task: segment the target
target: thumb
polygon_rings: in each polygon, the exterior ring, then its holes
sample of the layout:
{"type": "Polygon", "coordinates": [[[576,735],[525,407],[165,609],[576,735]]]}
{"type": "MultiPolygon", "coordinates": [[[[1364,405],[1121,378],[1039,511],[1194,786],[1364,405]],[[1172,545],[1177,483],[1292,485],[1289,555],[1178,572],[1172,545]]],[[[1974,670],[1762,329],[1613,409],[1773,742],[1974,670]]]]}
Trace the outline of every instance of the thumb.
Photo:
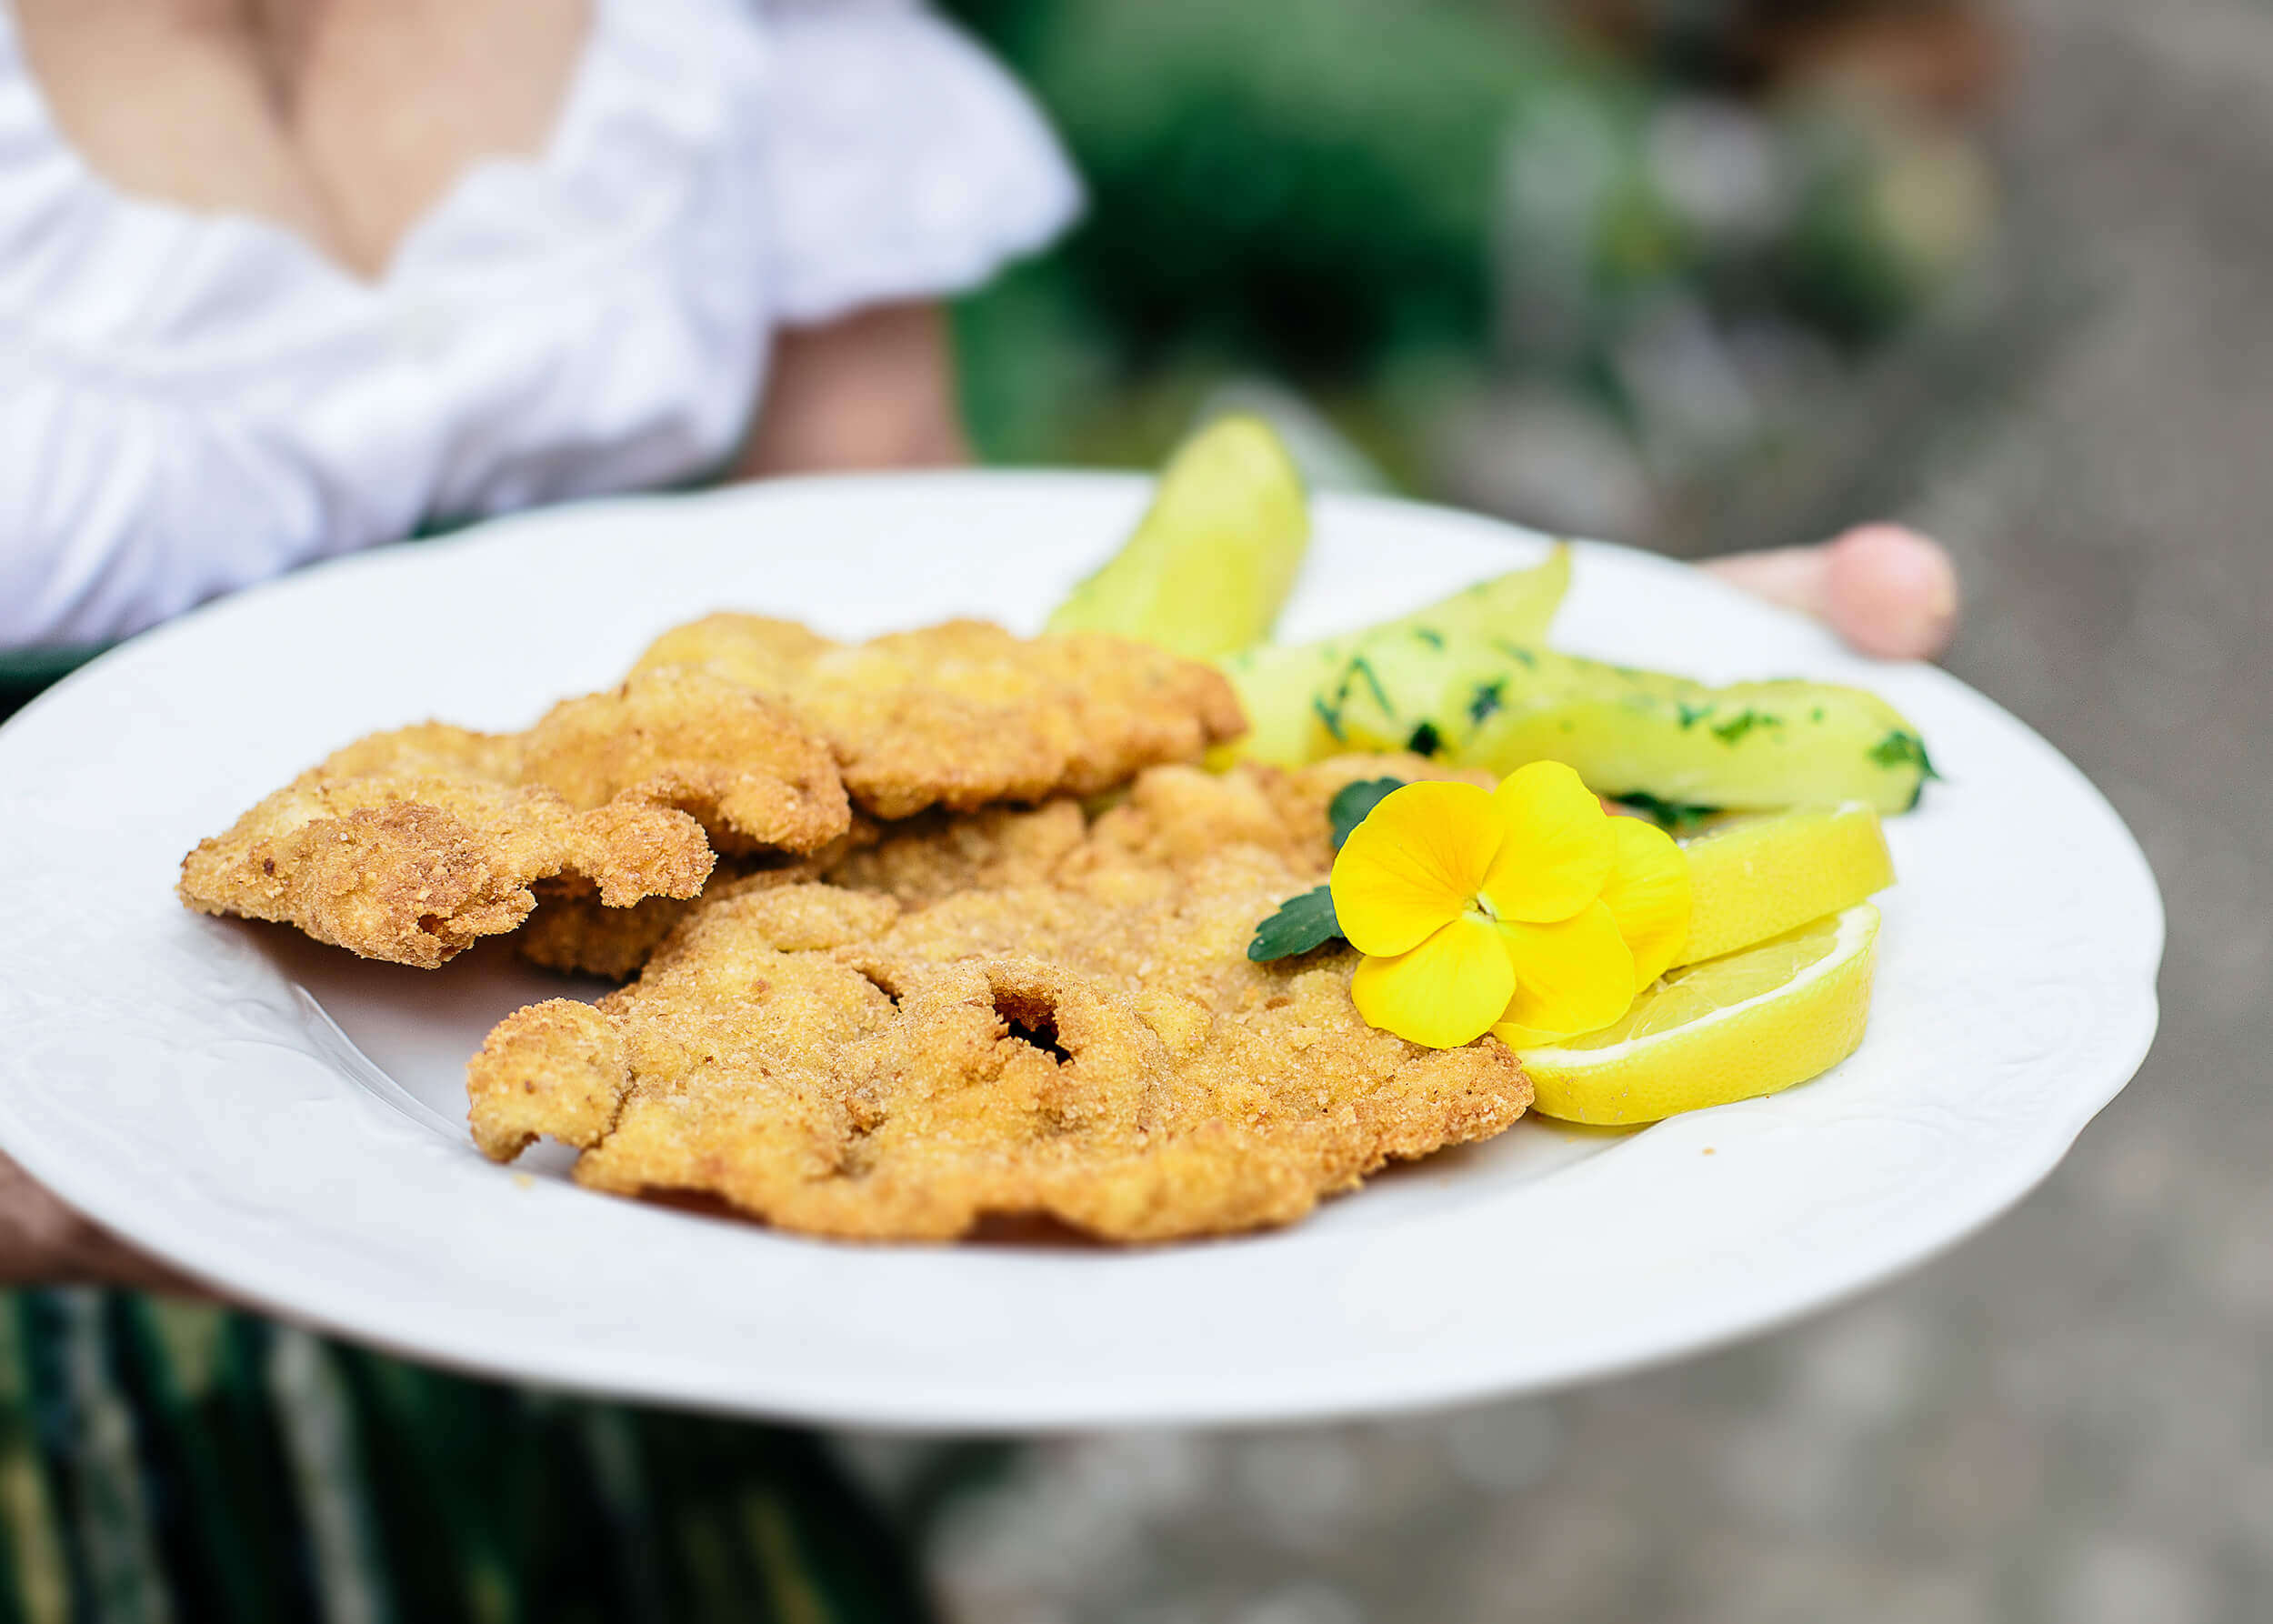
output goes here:
{"type": "Polygon", "coordinates": [[[1875,657],[1926,659],[1946,650],[1958,625],[1960,593],[1956,570],[1942,545],[1913,530],[1887,523],[1853,528],[1829,543],[1810,546],[1733,555],[1706,563],[1707,571],[1761,598],[1799,610],[1825,622],[1852,648],[1875,657]]]}

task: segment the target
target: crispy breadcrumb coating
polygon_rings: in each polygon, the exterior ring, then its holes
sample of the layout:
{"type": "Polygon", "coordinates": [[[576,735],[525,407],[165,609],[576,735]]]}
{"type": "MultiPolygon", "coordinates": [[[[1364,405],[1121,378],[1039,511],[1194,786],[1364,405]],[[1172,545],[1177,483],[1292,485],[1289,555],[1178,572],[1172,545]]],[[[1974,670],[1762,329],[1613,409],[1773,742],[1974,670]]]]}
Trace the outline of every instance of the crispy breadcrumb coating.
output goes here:
{"type": "Polygon", "coordinates": [[[714,860],[699,824],[683,812],[630,800],[581,812],[549,789],[513,787],[465,777],[409,772],[348,777],[318,771],[263,800],[225,835],[204,841],[185,857],[178,889],[184,903],[199,911],[291,923],[315,938],[370,957],[426,967],[439,966],[482,937],[513,930],[535,906],[531,884],[566,871],[582,876],[602,899],[622,907],[647,896],[693,897],[699,890],[714,860]]]}
{"type": "Polygon", "coordinates": [[[539,964],[622,977],[635,972],[700,888],[714,849],[744,871],[784,854],[811,857],[847,837],[848,793],[878,817],[1107,790],[1148,764],[1192,758],[1245,727],[1235,696],[1213,668],[1116,638],[1090,635],[1025,640],[967,620],[845,647],[787,622],[723,614],[665,634],[620,688],[563,702],[525,734],[481,734],[436,723],[372,736],[349,746],[264,801],[185,857],[178,894],[193,909],[286,922],[365,956],[432,967],[483,936],[514,931],[544,902],[525,952],[539,964]]]}
{"type": "Polygon", "coordinates": [[[703,671],[665,670],[639,674],[614,689],[561,702],[519,738],[519,779],[556,790],[577,807],[596,807],[623,797],[676,807],[696,817],[720,853],[784,852],[810,855],[843,837],[849,827],[848,802],[827,747],[776,704],[703,671]]]}
{"type": "Polygon", "coordinates": [[[1113,1241],[1159,1241],[1290,1222],[1385,1163],[1497,1132],[1522,1115],[1531,1089],[1514,1057],[1494,1039],[1433,1052],[1366,1026],[1347,997],[1356,955],[1342,949],[1257,965],[1244,953],[1257,920],[1321,877],[1328,862],[1323,807],[1337,784],[1379,768],[1377,761],[1289,773],[1156,768],[1092,824],[1072,800],[903,831],[837,864],[840,884],[736,880],[696,906],[634,984],[591,1006],[553,999],[500,1024],[468,1069],[473,1135],[489,1156],[507,1160],[542,1133],[583,1148],[576,1177],[596,1189],[708,1194],[786,1228],[866,1239],[952,1239],[990,1216],[1044,1216],[1113,1241]]]}
{"type": "MultiPolygon", "coordinates": [[[[538,905],[514,938],[515,950],[528,963],[559,973],[596,977],[622,983],[636,975],[672,930],[702,899],[649,896],[629,907],[607,907],[595,884],[580,876],[568,874],[533,886],[538,905]]],[[[713,895],[727,885],[747,879],[752,885],[796,883],[823,877],[850,853],[876,842],[884,827],[856,813],[847,833],[809,856],[792,857],[784,854],[721,856],[701,896],[713,895]]]]}
{"type": "Polygon", "coordinates": [[[776,699],[833,749],[853,801],[875,817],[896,820],[935,806],[961,812],[998,801],[1036,802],[1055,794],[1092,795],[1122,784],[1145,767],[1198,758],[1207,746],[1246,731],[1246,720],[1228,681],[1213,667],[1101,633],[1018,638],[991,623],[963,619],[850,646],[832,642],[795,623],[741,614],[717,614],[667,631],[647,648],[635,670],[701,667],[776,699]]]}
{"type": "Polygon", "coordinates": [[[373,957],[433,968],[484,937],[515,930],[536,907],[535,885],[566,875],[612,912],[649,898],[692,898],[712,869],[714,843],[730,851],[817,851],[846,834],[849,810],[829,752],[762,697],[698,671],[646,674],[617,689],[561,703],[526,734],[490,735],[436,723],[367,737],[337,752],[249,810],[225,834],[203,841],[184,860],[178,895],[198,911],[292,923],[317,939],[373,957]]]}

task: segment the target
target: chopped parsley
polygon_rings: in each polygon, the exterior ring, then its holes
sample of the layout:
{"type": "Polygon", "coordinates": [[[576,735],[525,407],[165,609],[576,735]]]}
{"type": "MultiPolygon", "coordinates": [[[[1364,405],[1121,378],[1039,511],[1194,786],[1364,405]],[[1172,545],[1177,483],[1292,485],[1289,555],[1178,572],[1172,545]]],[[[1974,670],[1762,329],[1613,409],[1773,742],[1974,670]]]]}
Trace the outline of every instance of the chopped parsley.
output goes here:
{"type": "Polygon", "coordinates": [[[1709,731],[1726,745],[1734,746],[1757,727],[1766,723],[1772,723],[1777,719],[1747,708],[1727,721],[1713,726],[1709,731]]]}
{"type": "Polygon", "coordinates": [[[1879,767],[1891,770],[1914,765],[1925,778],[1938,779],[1942,777],[1934,767],[1919,736],[1909,731],[1898,729],[1890,732],[1867,752],[1868,758],[1879,767]]]}
{"type": "Polygon", "coordinates": [[[1915,766],[1919,776],[1908,805],[1909,809],[1914,809],[1922,798],[1925,784],[1930,780],[1940,780],[1943,777],[1934,766],[1918,735],[1897,728],[1867,752],[1867,757],[1881,768],[1898,770],[1906,766],[1915,766]]]}
{"type": "Polygon", "coordinates": [[[1711,805],[1670,801],[1637,789],[1607,797],[1640,813],[1670,835],[1678,836],[1694,831],[1707,820],[1718,815],[1722,809],[1711,805]]]}
{"type": "Polygon", "coordinates": [[[1342,687],[1346,697],[1351,676],[1362,676],[1372,691],[1375,700],[1385,714],[1395,716],[1395,709],[1370,664],[1363,656],[1352,657],[1346,668],[1342,687]]]}

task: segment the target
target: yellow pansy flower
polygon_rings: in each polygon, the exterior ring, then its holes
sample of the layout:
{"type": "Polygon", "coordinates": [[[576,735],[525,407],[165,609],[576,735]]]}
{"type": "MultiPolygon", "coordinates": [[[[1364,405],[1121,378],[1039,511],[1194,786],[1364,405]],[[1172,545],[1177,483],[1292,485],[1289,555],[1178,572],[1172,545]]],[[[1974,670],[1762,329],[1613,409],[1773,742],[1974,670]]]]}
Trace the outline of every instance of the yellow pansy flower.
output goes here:
{"type": "Polygon", "coordinates": [[[1493,1030],[1512,1047],[1527,1047],[1608,1026],[1670,965],[1687,934],[1691,896],[1686,862],[1673,840],[1647,822],[1608,816],[1570,767],[1542,761],[1518,769],[1490,792],[1467,783],[1411,783],[1385,797],[1344,843],[1331,874],[1331,895],[1341,932],[1366,957],[1352,980],[1352,997],[1367,1023],[1424,1046],[1453,1048],[1493,1030]]]}

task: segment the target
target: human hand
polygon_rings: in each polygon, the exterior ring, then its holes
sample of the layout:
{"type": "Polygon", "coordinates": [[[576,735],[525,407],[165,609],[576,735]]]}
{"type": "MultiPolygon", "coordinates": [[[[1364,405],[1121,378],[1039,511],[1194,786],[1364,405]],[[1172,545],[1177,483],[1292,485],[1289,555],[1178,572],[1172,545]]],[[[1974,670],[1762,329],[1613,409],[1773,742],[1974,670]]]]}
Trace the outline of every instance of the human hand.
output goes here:
{"type": "Polygon", "coordinates": [[[160,1262],[136,1251],[74,1210],[32,1179],[15,1162],[0,1153],[0,1286],[50,1285],[88,1285],[128,1287],[190,1296],[208,1296],[206,1290],[160,1262]]]}
{"type": "Polygon", "coordinates": [[[1960,614],[1960,590],[1955,568],[1942,545],[1913,530],[1887,523],[1858,526],[1817,546],[1732,555],[1705,563],[1705,569],[1756,596],[1804,612],[1824,622],[1856,651],[1882,659],[1932,659],[1946,650],[1956,630],[1960,614]]]}

